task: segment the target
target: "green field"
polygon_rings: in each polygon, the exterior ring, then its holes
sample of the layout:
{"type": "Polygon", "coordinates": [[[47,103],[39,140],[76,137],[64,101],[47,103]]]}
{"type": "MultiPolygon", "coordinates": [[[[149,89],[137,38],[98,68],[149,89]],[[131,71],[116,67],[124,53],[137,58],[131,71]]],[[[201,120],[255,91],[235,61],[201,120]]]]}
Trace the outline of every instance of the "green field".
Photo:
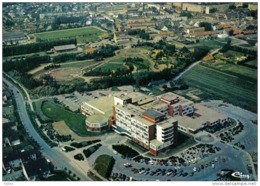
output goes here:
{"type": "MultiPolygon", "coordinates": [[[[114,70],[119,67],[119,68],[123,68],[127,66],[123,66],[121,65],[125,63],[126,64],[131,64],[136,67],[137,70],[147,69],[148,68],[150,64],[149,61],[148,61],[144,59],[143,58],[143,62],[135,61],[137,62],[124,62],[125,57],[124,59],[123,57],[121,58],[113,59],[108,62],[107,64],[112,67],[115,68],[114,70]],[[121,62],[122,64],[120,64],[121,62]]],[[[131,57],[135,57],[137,56],[133,56],[131,57]]]]}
{"type": "Polygon", "coordinates": [[[61,64],[61,67],[79,67],[77,68],[85,67],[98,63],[98,62],[90,60],[85,60],[87,61],[81,61],[70,63],[66,64],[68,63],[65,63],[61,64]]]}
{"type": "Polygon", "coordinates": [[[210,94],[217,96],[225,101],[244,108],[251,111],[256,112],[257,110],[257,70],[241,66],[229,64],[218,68],[214,68],[203,66],[204,65],[199,65],[195,67],[184,75],[182,79],[191,87],[195,87],[210,94]]]}
{"type": "Polygon", "coordinates": [[[42,110],[43,114],[47,116],[49,118],[55,121],[65,121],[65,122],[69,128],[75,132],[77,134],[81,136],[85,136],[89,134],[88,133],[86,129],[85,122],[86,117],[81,114],[74,113],[70,111],[66,110],[60,106],[54,103],[47,101],[42,104],[42,110]]]}
{"type": "Polygon", "coordinates": [[[225,41],[211,40],[205,40],[203,41],[202,41],[198,43],[186,46],[188,47],[186,48],[190,48],[188,49],[198,47],[208,49],[212,49],[219,48],[223,47],[226,43],[225,41]]]}
{"type": "Polygon", "coordinates": [[[254,59],[254,60],[246,62],[245,64],[253,67],[257,67],[258,66],[257,61],[257,59],[254,59]]]}
{"type": "Polygon", "coordinates": [[[39,33],[35,34],[36,38],[38,38],[42,40],[54,40],[61,39],[76,38],[78,43],[92,42],[97,40],[101,37],[100,36],[105,32],[94,27],[81,27],[83,28],[78,28],[62,30],[47,32],[39,33]]]}
{"type": "Polygon", "coordinates": [[[121,64],[107,63],[97,68],[97,70],[101,71],[106,72],[110,70],[111,71],[119,69],[123,70],[121,69],[127,69],[127,67],[121,64]]]}

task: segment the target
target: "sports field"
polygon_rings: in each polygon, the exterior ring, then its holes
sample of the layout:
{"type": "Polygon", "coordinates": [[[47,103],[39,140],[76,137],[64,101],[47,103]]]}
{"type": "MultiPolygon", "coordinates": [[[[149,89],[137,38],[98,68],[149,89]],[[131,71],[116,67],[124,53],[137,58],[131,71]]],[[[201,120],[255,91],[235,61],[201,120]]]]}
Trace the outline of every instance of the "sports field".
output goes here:
{"type": "Polygon", "coordinates": [[[76,38],[78,43],[92,42],[98,40],[103,33],[105,33],[105,31],[102,31],[102,30],[95,27],[81,27],[83,28],[78,28],[61,30],[48,32],[39,33],[35,34],[36,37],[41,39],[44,40],[54,40],[61,39],[76,38]]]}
{"type": "Polygon", "coordinates": [[[191,70],[186,73],[182,78],[189,86],[194,87],[223,99],[225,101],[252,111],[255,112],[257,111],[257,70],[242,66],[235,65],[231,65],[223,66],[218,68],[214,68],[201,65],[198,65],[191,70]]]}

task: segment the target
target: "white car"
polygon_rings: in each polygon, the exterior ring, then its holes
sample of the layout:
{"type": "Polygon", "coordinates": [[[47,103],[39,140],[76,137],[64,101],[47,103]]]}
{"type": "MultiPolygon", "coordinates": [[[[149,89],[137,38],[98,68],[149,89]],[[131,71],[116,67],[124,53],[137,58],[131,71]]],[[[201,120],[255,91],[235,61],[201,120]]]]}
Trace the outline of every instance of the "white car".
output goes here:
{"type": "Polygon", "coordinates": [[[196,172],[197,170],[196,166],[195,168],[194,166],[193,171],[196,172]]]}
{"type": "Polygon", "coordinates": [[[141,174],[142,174],[146,171],[144,170],[143,170],[138,173],[141,174]]]}

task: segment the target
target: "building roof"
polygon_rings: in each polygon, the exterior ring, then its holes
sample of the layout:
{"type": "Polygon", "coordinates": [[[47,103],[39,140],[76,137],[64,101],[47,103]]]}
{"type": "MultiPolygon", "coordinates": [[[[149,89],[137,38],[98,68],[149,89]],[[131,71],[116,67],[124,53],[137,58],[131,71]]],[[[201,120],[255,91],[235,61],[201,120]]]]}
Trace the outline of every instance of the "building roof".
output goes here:
{"type": "Polygon", "coordinates": [[[3,158],[3,162],[7,162],[14,161],[14,160],[21,159],[22,161],[26,161],[30,160],[32,155],[38,155],[39,153],[35,150],[29,150],[27,151],[26,151],[18,153],[11,153],[7,155],[4,155],[3,158]]]}
{"type": "Polygon", "coordinates": [[[147,126],[151,126],[155,124],[139,116],[134,116],[133,118],[138,121],[146,125],[147,126]]]}
{"type": "Polygon", "coordinates": [[[157,126],[159,126],[163,129],[165,129],[173,126],[173,123],[176,123],[177,121],[175,118],[171,117],[170,117],[165,120],[161,122],[157,123],[157,126]]]}
{"type": "Polygon", "coordinates": [[[170,102],[174,100],[179,98],[183,98],[184,100],[184,98],[178,95],[171,92],[167,92],[167,93],[162,94],[159,96],[157,97],[159,97],[170,102]]]}
{"type": "Polygon", "coordinates": [[[156,148],[161,145],[164,144],[156,139],[154,139],[150,141],[150,144],[154,145],[156,148]]]}
{"type": "Polygon", "coordinates": [[[91,123],[93,124],[94,123],[103,123],[108,121],[108,118],[113,114],[111,113],[107,114],[96,114],[88,116],[86,120],[91,123]]]}
{"type": "Polygon", "coordinates": [[[153,109],[157,110],[155,109],[160,109],[160,108],[168,106],[167,105],[167,104],[162,102],[158,100],[152,102],[144,105],[140,107],[145,110],[149,109],[149,108],[153,109]]]}
{"type": "Polygon", "coordinates": [[[94,99],[90,101],[86,102],[85,101],[82,105],[83,107],[87,107],[92,110],[93,110],[94,113],[99,113],[104,114],[112,111],[113,107],[112,107],[114,104],[114,97],[112,96],[105,96],[98,99],[94,99]]]}
{"type": "Polygon", "coordinates": [[[184,116],[177,116],[176,118],[178,121],[178,125],[181,126],[182,126],[188,129],[193,129],[191,130],[195,131],[200,128],[204,126],[202,125],[207,122],[214,122],[220,119],[226,119],[227,117],[227,116],[221,113],[215,111],[204,106],[200,104],[194,104],[194,109],[195,109],[194,113],[200,116],[196,117],[195,115],[192,119],[192,117],[184,116]]]}
{"type": "Polygon", "coordinates": [[[3,33],[3,41],[6,41],[4,42],[9,41],[20,39],[27,39],[26,35],[23,33],[3,33]]]}
{"type": "Polygon", "coordinates": [[[75,44],[70,44],[68,45],[54,46],[54,49],[57,51],[67,50],[76,49],[76,48],[75,44]]]}
{"type": "Polygon", "coordinates": [[[30,177],[40,175],[41,175],[46,172],[51,170],[50,169],[47,161],[45,158],[40,158],[42,159],[38,159],[36,160],[30,161],[23,163],[24,165],[24,167],[29,178],[30,177]]]}
{"type": "Polygon", "coordinates": [[[156,118],[164,116],[165,115],[161,113],[152,109],[148,109],[143,113],[153,117],[154,118],[156,118]]]}

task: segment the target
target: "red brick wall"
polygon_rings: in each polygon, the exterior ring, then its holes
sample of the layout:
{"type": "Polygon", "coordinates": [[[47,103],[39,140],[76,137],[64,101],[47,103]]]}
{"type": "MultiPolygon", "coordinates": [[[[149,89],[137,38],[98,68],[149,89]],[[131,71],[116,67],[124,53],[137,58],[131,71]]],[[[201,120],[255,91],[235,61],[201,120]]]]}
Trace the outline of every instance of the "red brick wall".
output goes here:
{"type": "Polygon", "coordinates": [[[150,142],[152,140],[155,139],[156,128],[155,125],[151,125],[153,126],[149,126],[148,133],[148,138],[150,142]]]}
{"type": "Polygon", "coordinates": [[[178,122],[177,120],[174,124],[173,122],[174,127],[173,131],[174,135],[173,139],[174,141],[173,145],[177,145],[178,141],[177,142],[178,136],[178,122]]]}
{"type": "Polygon", "coordinates": [[[182,115],[183,109],[182,105],[179,105],[179,115],[182,116],[183,114],[182,115]]]}
{"type": "Polygon", "coordinates": [[[149,149],[152,154],[156,156],[158,155],[158,152],[150,148],[151,149],[149,149]]]}
{"type": "Polygon", "coordinates": [[[143,113],[143,115],[142,115],[144,119],[145,119],[153,123],[157,122],[155,120],[155,118],[151,117],[152,116],[145,114],[147,113],[143,113]]]}
{"type": "Polygon", "coordinates": [[[174,113],[174,107],[172,105],[168,105],[168,114],[173,117],[174,113]]]}

